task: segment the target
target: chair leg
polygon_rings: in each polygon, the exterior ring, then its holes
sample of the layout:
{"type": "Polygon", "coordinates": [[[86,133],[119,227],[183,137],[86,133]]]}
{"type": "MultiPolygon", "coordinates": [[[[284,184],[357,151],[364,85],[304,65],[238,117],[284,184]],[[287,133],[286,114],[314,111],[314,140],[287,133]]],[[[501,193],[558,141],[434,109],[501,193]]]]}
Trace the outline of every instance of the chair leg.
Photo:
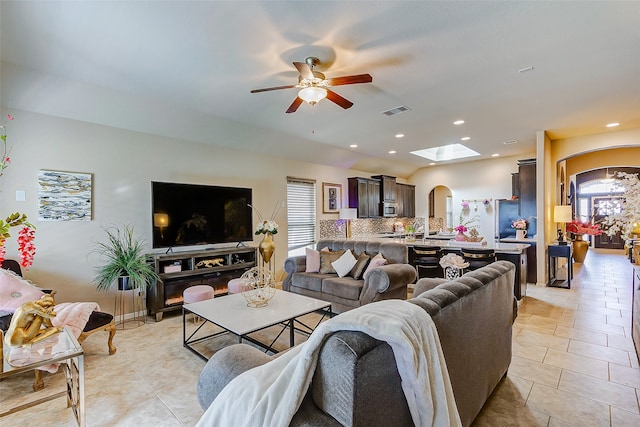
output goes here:
{"type": "Polygon", "coordinates": [[[34,392],[37,391],[42,390],[44,387],[44,383],[42,374],[42,370],[37,369],[34,371],[35,375],[34,382],[32,387],[34,392]]]}
{"type": "Polygon", "coordinates": [[[115,318],[110,323],[106,325],[87,332],[82,332],[78,338],[79,344],[82,344],[87,337],[95,332],[104,330],[109,332],[108,341],[109,354],[112,355],[116,353],[117,349],[113,344],[113,339],[115,335],[116,331],[115,318]]]}
{"type": "Polygon", "coordinates": [[[109,354],[112,355],[116,353],[117,349],[113,344],[113,339],[115,335],[116,331],[115,321],[113,319],[106,328],[107,329],[109,333],[108,344],[109,350],[109,354]]]}

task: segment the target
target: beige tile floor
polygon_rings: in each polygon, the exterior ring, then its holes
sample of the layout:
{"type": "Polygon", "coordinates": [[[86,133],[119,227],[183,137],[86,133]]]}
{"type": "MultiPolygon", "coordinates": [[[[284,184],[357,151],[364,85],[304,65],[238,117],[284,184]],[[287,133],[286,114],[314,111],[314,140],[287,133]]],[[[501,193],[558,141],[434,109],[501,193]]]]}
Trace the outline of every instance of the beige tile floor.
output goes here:
{"type": "MultiPolygon", "coordinates": [[[[571,290],[529,286],[526,297],[520,303],[518,318],[514,326],[513,358],[508,377],[501,382],[475,422],[474,426],[640,426],[640,369],[630,336],[631,314],[631,266],[623,255],[590,251],[584,265],[577,264],[571,290]]],[[[85,343],[87,422],[88,426],[193,426],[202,414],[196,398],[196,381],[204,362],[182,347],[182,316],[168,316],[160,322],[150,322],[138,328],[118,332],[115,340],[118,350],[116,355],[108,356],[105,336],[92,336],[85,343]]],[[[75,422],[63,399],[56,400],[0,419],[0,426],[74,426],[75,422]]],[[[0,382],[0,410],[64,387],[63,374],[45,375],[47,387],[38,393],[31,392],[31,374],[10,378],[0,382]]],[[[233,340],[223,340],[215,345],[225,345],[233,340]]]]}

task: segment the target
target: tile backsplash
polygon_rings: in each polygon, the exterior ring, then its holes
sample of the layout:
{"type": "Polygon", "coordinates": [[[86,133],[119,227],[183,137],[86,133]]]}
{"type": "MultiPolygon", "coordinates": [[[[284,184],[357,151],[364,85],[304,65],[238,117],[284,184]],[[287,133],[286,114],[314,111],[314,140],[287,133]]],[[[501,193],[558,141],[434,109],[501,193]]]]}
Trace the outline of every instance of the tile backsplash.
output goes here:
{"type": "MultiPolygon", "coordinates": [[[[425,218],[419,217],[413,218],[385,218],[357,219],[351,220],[351,229],[352,239],[368,237],[377,234],[394,231],[394,223],[401,222],[406,225],[413,225],[419,231],[423,231],[425,224],[425,218]]],[[[320,226],[319,239],[346,238],[346,227],[345,220],[338,219],[334,220],[320,220],[319,224],[320,226]]]]}

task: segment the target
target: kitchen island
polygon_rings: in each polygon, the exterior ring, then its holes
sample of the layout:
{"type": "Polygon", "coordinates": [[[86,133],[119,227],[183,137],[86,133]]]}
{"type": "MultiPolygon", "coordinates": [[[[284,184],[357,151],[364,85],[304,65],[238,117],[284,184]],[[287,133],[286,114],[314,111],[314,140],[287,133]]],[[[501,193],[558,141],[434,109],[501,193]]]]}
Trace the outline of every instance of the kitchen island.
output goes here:
{"type": "Polygon", "coordinates": [[[466,242],[456,241],[449,236],[437,235],[430,235],[425,239],[408,239],[402,234],[392,235],[386,234],[372,236],[366,240],[391,241],[405,244],[409,247],[440,247],[446,253],[455,253],[460,254],[464,248],[473,249],[494,249],[497,260],[506,260],[512,262],[516,267],[516,276],[514,282],[514,294],[518,300],[526,295],[526,290],[528,263],[527,250],[531,245],[528,243],[511,243],[502,241],[466,242]]]}

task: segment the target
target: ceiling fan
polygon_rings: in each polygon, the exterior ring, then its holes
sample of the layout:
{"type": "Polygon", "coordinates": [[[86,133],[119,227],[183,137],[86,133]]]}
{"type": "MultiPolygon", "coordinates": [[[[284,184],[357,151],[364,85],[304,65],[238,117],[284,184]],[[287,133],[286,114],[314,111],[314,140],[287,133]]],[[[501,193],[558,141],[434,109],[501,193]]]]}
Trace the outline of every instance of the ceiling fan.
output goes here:
{"type": "Polygon", "coordinates": [[[332,91],[328,87],[343,85],[372,82],[372,76],[368,74],[353,75],[326,79],[324,74],[313,70],[320,62],[318,58],[314,57],[307,57],[304,63],[300,62],[293,62],[299,73],[298,84],[266,88],[251,90],[251,93],[256,93],[275,90],[294,88],[300,89],[296,98],[285,113],[294,113],[302,103],[306,101],[311,105],[314,105],[321,100],[326,98],[343,108],[347,109],[354,105],[352,102],[332,91]]]}

